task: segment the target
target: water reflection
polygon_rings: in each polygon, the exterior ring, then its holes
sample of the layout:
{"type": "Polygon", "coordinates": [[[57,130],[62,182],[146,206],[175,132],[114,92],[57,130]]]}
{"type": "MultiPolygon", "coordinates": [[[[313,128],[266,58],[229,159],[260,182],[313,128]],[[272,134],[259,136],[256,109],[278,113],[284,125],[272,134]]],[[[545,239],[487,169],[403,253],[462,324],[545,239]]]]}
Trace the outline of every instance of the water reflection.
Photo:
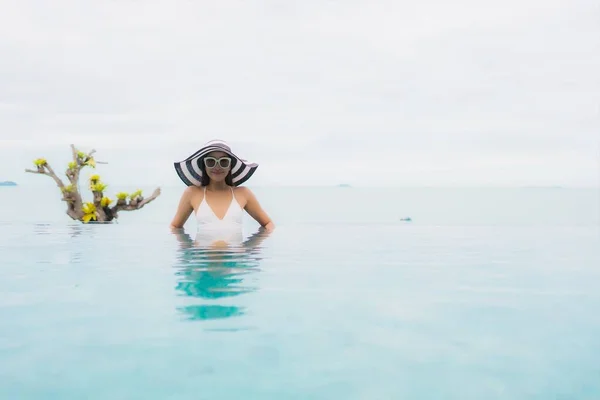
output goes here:
{"type": "Polygon", "coordinates": [[[184,232],[178,232],[174,233],[179,243],[179,248],[176,267],[177,284],[175,288],[179,295],[189,297],[195,303],[177,309],[191,320],[213,320],[240,316],[246,314],[246,308],[233,303],[238,296],[256,291],[258,287],[252,282],[255,273],[259,271],[261,245],[268,235],[266,231],[260,230],[243,241],[232,244],[223,241],[207,242],[205,234],[200,239],[198,234],[193,240],[190,235],[184,232]],[[197,300],[204,300],[200,305],[197,300]]]}
{"type": "Polygon", "coordinates": [[[85,246],[85,241],[92,241],[95,237],[95,233],[90,227],[80,223],[73,223],[66,225],[55,223],[43,223],[39,222],[33,224],[33,234],[42,238],[36,242],[43,247],[38,251],[31,254],[38,264],[50,264],[63,265],[80,263],[83,258],[85,246]],[[45,246],[48,244],[52,246],[45,246]]]}
{"type": "Polygon", "coordinates": [[[65,226],[65,225],[53,223],[42,223],[38,222],[33,224],[33,231],[34,235],[43,236],[55,236],[60,233],[61,235],[66,233],[71,238],[75,238],[80,236],[88,238],[95,238],[95,232],[89,225],[85,225],[81,223],[72,223],[65,226]]]}

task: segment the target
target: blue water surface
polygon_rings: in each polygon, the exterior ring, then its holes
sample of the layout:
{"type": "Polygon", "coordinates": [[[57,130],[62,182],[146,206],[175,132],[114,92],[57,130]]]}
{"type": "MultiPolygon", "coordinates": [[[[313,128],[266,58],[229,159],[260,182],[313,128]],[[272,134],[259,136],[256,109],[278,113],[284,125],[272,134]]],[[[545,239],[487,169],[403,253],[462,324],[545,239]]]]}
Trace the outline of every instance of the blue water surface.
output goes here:
{"type": "Polygon", "coordinates": [[[371,216],[358,200],[345,216],[334,204],[348,193],[320,205],[334,209],[331,217],[295,218],[271,199],[264,201],[281,222],[274,234],[264,235],[248,222],[246,245],[232,248],[201,248],[194,245],[194,224],[187,225],[184,233],[173,234],[166,228],[172,207],[159,204],[121,218],[117,225],[83,225],[43,210],[34,219],[21,214],[13,192],[14,213],[0,215],[0,399],[512,399],[600,399],[600,233],[595,214],[568,224],[563,215],[584,215],[555,198],[555,215],[563,214],[560,224],[534,217],[527,224],[503,223],[498,215],[483,212],[478,220],[470,209],[439,224],[401,221],[397,217],[426,215],[424,208],[388,209],[389,221],[382,214],[371,216]]]}

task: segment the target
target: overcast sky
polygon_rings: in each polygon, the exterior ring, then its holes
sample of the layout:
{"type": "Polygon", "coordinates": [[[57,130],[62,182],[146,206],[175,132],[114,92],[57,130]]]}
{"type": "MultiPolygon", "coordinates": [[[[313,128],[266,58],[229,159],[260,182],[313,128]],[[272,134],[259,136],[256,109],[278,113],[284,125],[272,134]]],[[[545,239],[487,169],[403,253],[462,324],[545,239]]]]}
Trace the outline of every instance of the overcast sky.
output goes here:
{"type": "Polygon", "coordinates": [[[56,169],[63,169],[69,159],[69,143],[75,143],[85,150],[96,148],[98,160],[110,162],[97,170],[109,184],[180,185],[171,163],[186,158],[208,139],[226,139],[241,156],[261,164],[249,185],[290,185],[351,183],[357,185],[549,185],[598,186],[600,166],[600,7],[597,0],[457,0],[237,1],[111,0],[95,1],[0,0],[0,180],[14,180],[26,185],[51,184],[50,178],[23,173],[33,159],[44,155],[56,169]]]}

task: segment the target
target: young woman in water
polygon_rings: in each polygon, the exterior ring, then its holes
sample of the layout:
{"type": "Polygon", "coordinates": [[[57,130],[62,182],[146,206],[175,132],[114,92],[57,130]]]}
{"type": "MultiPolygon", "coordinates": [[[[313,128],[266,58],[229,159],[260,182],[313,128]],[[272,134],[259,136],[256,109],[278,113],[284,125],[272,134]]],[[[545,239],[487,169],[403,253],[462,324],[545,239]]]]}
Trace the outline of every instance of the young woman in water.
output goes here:
{"type": "Polygon", "coordinates": [[[240,186],[250,178],[258,168],[258,164],[251,163],[235,155],[225,142],[215,140],[207,143],[196,152],[183,161],[174,163],[176,171],[181,180],[188,186],[184,191],[180,199],[176,213],[170,225],[173,230],[181,229],[192,213],[194,213],[198,230],[197,241],[203,237],[210,241],[238,242],[242,240],[242,217],[244,211],[257,221],[264,230],[271,232],[275,227],[273,222],[250,189],[240,186]]]}

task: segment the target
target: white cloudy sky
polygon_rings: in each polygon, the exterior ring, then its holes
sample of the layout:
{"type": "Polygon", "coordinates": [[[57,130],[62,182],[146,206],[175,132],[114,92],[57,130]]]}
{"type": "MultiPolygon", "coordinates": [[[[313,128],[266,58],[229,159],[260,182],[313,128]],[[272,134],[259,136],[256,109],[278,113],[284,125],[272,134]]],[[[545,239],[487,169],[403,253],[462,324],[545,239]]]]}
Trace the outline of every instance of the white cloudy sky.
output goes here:
{"type": "Polygon", "coordinates": [[[90,1],[0,0],[0,178],[33,185],[49,178],[23,173],[33,158],[43,156],[60,169],[69,160],[69,143],[98,151],[97,159],[109,162],[98,169],[108,183],[180,184],[171,163],[189,156],[201,143],[214,138],[226,139],[245,157],[262,164],[252,181],[254,185],[352,183],[358,185],[599,185],[600,6],[597,0],[412,0],[284,1],[116,0],[90,1]]]}

